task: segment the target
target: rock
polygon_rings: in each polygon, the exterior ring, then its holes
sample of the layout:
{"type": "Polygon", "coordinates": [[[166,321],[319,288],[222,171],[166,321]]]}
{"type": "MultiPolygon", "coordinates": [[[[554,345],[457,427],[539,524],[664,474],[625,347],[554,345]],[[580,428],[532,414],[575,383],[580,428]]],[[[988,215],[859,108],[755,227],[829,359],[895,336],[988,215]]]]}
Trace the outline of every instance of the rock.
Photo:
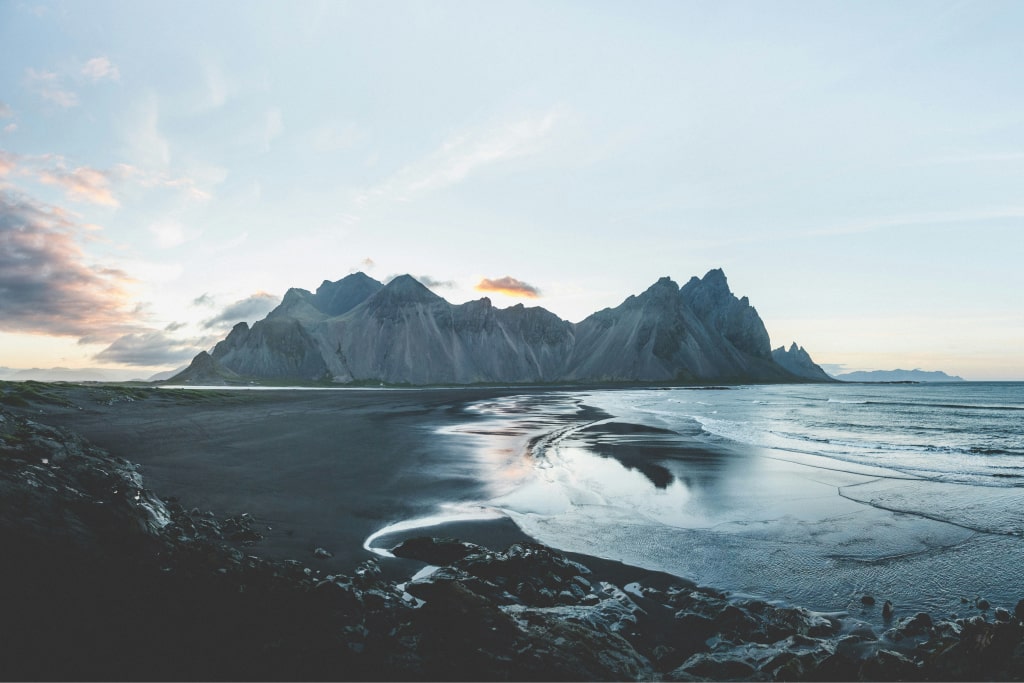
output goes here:
{"type": "Polygon", "coordinates": [[[313,554],[316,558],[323,559],[327,559],[333,557],[332,553],[321,547],[316,547],[313,552],[313,554]]]}
{"type": "Polygon", "coordinates": [[[976,603],[977,608],[980,610],[985,611],[989,609],[990,605],[989,601],[983,598],[979,598],[976,603]]]}
{"type": "Polygon", "coordinates": [[[994,616],[997,621],[1004,622],[1009,622],[1011,619],[1011,615],[1009,611],[1003,608],[997,608],[994,613],[994,616]]]}
{"type": "Polygon", "coordinates": [[[1018,621],[1024,621],[1024,599],[1021,599],[1016,605],[1014,609],[1014,615],[1018,621]]]}
{"type": "Polygon", "coordinates": [[[873,606],[875,603],[875,598],[870,595],[865,595],[860,598],[861,603],[867,606],[873,606]]]}
{"type": "Polygon", "coordinates": [[[675,670],[669,674],[668,680],[682,681],[693,680],[745,680],[754,678],[757,672],[755,668],[745,661],[711,653],[699,653],[694,655],[675,670]]]}
{"type": "Polygon", "coordinates": [[[919,667],[912,661],[901,654],[891,651],[882,649],[875,652],[872,656],[865,659],[859,667],[859,680],[874,681],[916,680],[919,676],[919,667]]]}
{"type": "Polygon", "coordinates": [[[419,560],[431,565],[441,566],[452,564],[474,553],[485,552],[485,549],[480,546],[450,538],[417,537],[408,539],[390,550],[397,557],[419,560]]]}
{"type": "Polygon", "coordinates": [[[903,620],[898,628],[904,635],[911,636],[927,633],[933,626],[932,618],[926,613],[922,612],[903,620]]]}
{"type": "Polygon", "coordinates": [[[888,620],[892,618],[893,614],[893,606],[890,600],[886,600],[883,605],[882,612],[883,619],[888,620]]]}

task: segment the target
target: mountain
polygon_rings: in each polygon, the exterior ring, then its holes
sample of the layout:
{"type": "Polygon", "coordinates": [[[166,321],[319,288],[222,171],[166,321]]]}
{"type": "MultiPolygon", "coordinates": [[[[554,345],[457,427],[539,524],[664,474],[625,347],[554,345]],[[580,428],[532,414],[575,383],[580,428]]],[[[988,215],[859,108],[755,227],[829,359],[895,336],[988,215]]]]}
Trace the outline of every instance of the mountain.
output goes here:
{"type": "Polygon", "coordinates": [[[713,270],[681,287],[665,276],[644,292],[573,325],[541,307],[495,308],[487,297],[455,306],[434,293],[408,274],[395,278],[385,285],[359,272],[335,282],[324,281],[314,293],[293,287],[267,317],[251,325],[240,323],[208,353],[200,353],[189,367],[168,381],[175,383],[216,384],[255,380],[423,385],[492,383],[515,384],[570,382],[603,382],[806,381],[807,376],[791,372],[773,359],[765,326],[746,297],[735,298],[722,271],[713,270]]]}
{"type": "Polygon", "coordinates": [[[814,362],[804,348],[798,346],[794,341],[788,350],[783,345],[772,351],[772,358],[781,366],[796,376],[817,381],[830,381],[830,377],[823,369],[814,362]]]}
{"type": "Polygon", "coordinates": [[[909,370],[896,369],[895,370],[858,371],[833,376],[836,380],[854,382],[951,382],[964,381],[961,377],[949,375],[941,371],[924,371],[919,369],[909,370]]]}
{"type": "Polygon", "coordinates": [[[145,381],[139,379],[137,370],[130,370],[103,368],[66,368],[62,367],[19,369],[14,368],[0,367],[0,380],[15,381],[64,382],[98,382],[145,381]]]}

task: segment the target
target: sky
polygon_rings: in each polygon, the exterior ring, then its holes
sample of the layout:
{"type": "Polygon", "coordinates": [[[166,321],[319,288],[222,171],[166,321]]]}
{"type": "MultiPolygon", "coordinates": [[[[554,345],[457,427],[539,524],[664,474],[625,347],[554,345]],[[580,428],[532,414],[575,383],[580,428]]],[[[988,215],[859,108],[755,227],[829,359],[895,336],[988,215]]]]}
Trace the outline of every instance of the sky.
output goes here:
{"type": "Polygon", "coordinates": [[[235,322],[261,319],[291,286],[311,290],[360,270],[381,281],[409,272],[454,304],[489,295],[495,305],[540,305],[573,322],[643,291],[665,274],[679,283],[722,267],[736,296],[749,296],[776,346],[796,342],[830,370],[937,369],[973,380],[1024,380],[1024,40],[1024,3],[916,1],[446,2],[244,2],[0,1],[0,367],[103,367],[140,377],[180,366],[221,339],[235,322]]]}

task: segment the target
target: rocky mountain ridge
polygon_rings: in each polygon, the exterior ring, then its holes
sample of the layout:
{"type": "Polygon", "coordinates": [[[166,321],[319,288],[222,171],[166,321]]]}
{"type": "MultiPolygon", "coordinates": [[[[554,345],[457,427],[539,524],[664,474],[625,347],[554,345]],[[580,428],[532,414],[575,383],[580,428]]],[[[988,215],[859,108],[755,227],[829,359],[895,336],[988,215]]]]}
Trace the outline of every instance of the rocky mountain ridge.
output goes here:
{"type": "Polygon", "coordinates": [[[315,292],[293,288],[266,318],[251,325],[240,323],[208,353],[200,353],[188,368],[168,381],[180,384],[219,384],[258,380],[355,384],[430,385],[655,382],[659,383],[831,381],[826,377],[798,373],[773,359],[768,334],[754,306],[731,293],[724,272],[715,268],[702,278],[692,277],[682,288],[666,276],[642,293],[573,324],[540,307],[495,308],[488,297],[454,306],[409,275],[398,276],[385,285],[360,272],[334,282],[324,281],[315,292]]]}
{"type": "Polygon", "coordinates": [[[821,367],[814,363],[810,356],[804,348],[799,346],[794,342],[787,350],[783,345],[772,351],[772,358],[781,366],[793,374],[808,379],[816,381],[830,381],[830,377],[821,367]]]}

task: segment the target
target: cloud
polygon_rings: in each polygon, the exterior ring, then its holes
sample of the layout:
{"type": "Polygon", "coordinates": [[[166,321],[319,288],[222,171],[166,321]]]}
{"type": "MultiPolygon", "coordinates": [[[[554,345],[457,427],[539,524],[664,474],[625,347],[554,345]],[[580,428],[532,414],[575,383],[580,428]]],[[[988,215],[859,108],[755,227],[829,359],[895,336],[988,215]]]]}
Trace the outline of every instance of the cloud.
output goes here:
{"type": "Polygon", "coordinates": [[[427,287],[433,289],[451,289],[457,286],[456,282],[449,280],[442,280],[436,279],[428,275],[417,275],[417,280],[427,287]]]}
{"type": "Polygon", "coordinates": [[[350,121],[336,126],[324,125],[310,132],[307,137],[309,145],[313,151],[324,153],[334,152],[350,148],[361,139],[361,135],[357,127],[350,121]]]}
{"type": "Polygon", "coordinates": [[[2,128],[4,132],[9,134],[14,132],[18,129],[18,125],[15,123],[9,123],[2,128]]]}
{"type": "Polygon", "coordinates": [[[541,294],[539,289],[529,284],[508,276],[496,279],[483,278],[475,287],[476,291],[492,292],[499,293],[514,297],[537,298],[541,294]]]}
{"type": "Polygon", "coordinates": [[[1,150],[0,151],[0,177],[7,175],[16,168],[18,157],[11,153],[1,150]]]}
{"type": "Polygon", "coordinates": [[[541,115],[525,119],[494,128],[462,135],[447,141],[431,161],[423,174],[408,185],[412,191],[433,190],[458,183],[480,168],[515,158],[537,153],[543,148],[542,142],[563,115],[559,108],[541,115]]]}
{"type": "Polygon", "coordinates": [[[125,334],[116,339],[106,348],[94,356],[96,360],[134,366],[157,366],[178,364],[191,359],[203,349],[202,340],[181,340],[172,338],[164,331],[152,331],[125,334]]]}
{"type": "Polygon", "coordinates": [[[162,219],[150,225],[149,230],[154,236],[158,246],[165,249],[175,247],[182,244],[186,241],[185,232],[183,226],[176,221],[169,219],[162,219]]]}
{"type": "Polygon", "coordinates": [[[37,176],[42,183],[61,186],[71,199],[86,201],[96,204],[117,207],[119,203],[112,193],[110,187],[110,178],[107,172],[87,167],[79,167],[70,172],[60,168],[49,170],[41,170],[37,176]]]}
{"type": "Polygon", "coordinates": [[[192,304],[195,306],[209,306],[214,304],[214,298],[208,293],[204,293],[193,300],[192,304]]]}
{"type": "Polygon", "coordinates": [[[279,108],[272,108],[267,112],[265,121],[263,138],[264,142],[264,148],[269,151],[271,142],[278,137],[283,131],[283,122],[282,113],[279,108]]]}
{"type": "Polygon", "coordinates": [[[76,107],[79,103],[77,95],[73,92],[65,89],[59,76],[54,72],[43,70],[38,70],[28,67],[25,73],[26,82],[31,90],[44,99],[64,108],[76,107]]]}
{"type": "Polygon", "coordinates": [[[0,100],[0,118],[12,118],[14,115],[14,113],[10,106],[0,100]]]}
{"type": "Polygon", "coordinates": [[[160,108],[158,98],[154,93],[150,93],[132,114],[132,122],[126,127],[125,134],[128,143],[132,149],[132,158],[138,160],[148,167],[166,168],[169,164],[171,159],[170,144],[160,131],[160,108]]]}
{"type": "MultiPolygon", "coordinates": [[[[208,329],[219,328],[227,328],[243,321],[249,322],[261,319],[278,305],[282,299],[274,295],[260,291],[244,299],[239,300],[228,306],[218,315],[203,322],[203,327],[208,329]]],[[[196,300],[197,303],[207,295],[196,300]]]]}
{"type": "Polygon", "coordinates": [[[63,209],[38,202],[26,196],[0,190],[0,331],[109,339],[136,330],[136,311],[129,307],[127,289],[133,282],[124,272],[86,263],[84,255],[75,240],[75,233],[82,230],[63,209]]]}
{"type": "Polygon", "coordinates": [[[207,192],[199,188],[196,181],[188,176],[173,177],[167,173],[147,171],[131,164],[115,164],[110,174],[118,179],[131,180],[146,188],[164,187],[183,190],[190,198],[201,200],[208,200],[212,196],[207,192]]]}
{"type": "Polygon", "coordinates": [[[407,201],[412,194],[434,191],[457,184],[482,169],[514,159],[537,154],[544,150],[546,140],[566,114],[563,108],[557,107],[547,112],[508,123],[471,130],[450,138],[435,152],[419,162],[405,167],[385,183],[361,192],[355,196],[356,204],[362,206],[374,200],[384,199],[407,201]]]}
{"type": "Polygon", "coordinates": [[[120,73],[118,67],[111,62],[108,57],[102,56],[90,59],[86,62],[81,69],[81,74],[92,81],[97,82],[104,80],[120,81],[120,73]]]}
{"type": "Polygon", "coordinates": [[[352,274],[365,271],[372,270],[376,265],[372,258],[366,257],[359,262],[356,266],[350,268],[349,273],[352,274]]]}

